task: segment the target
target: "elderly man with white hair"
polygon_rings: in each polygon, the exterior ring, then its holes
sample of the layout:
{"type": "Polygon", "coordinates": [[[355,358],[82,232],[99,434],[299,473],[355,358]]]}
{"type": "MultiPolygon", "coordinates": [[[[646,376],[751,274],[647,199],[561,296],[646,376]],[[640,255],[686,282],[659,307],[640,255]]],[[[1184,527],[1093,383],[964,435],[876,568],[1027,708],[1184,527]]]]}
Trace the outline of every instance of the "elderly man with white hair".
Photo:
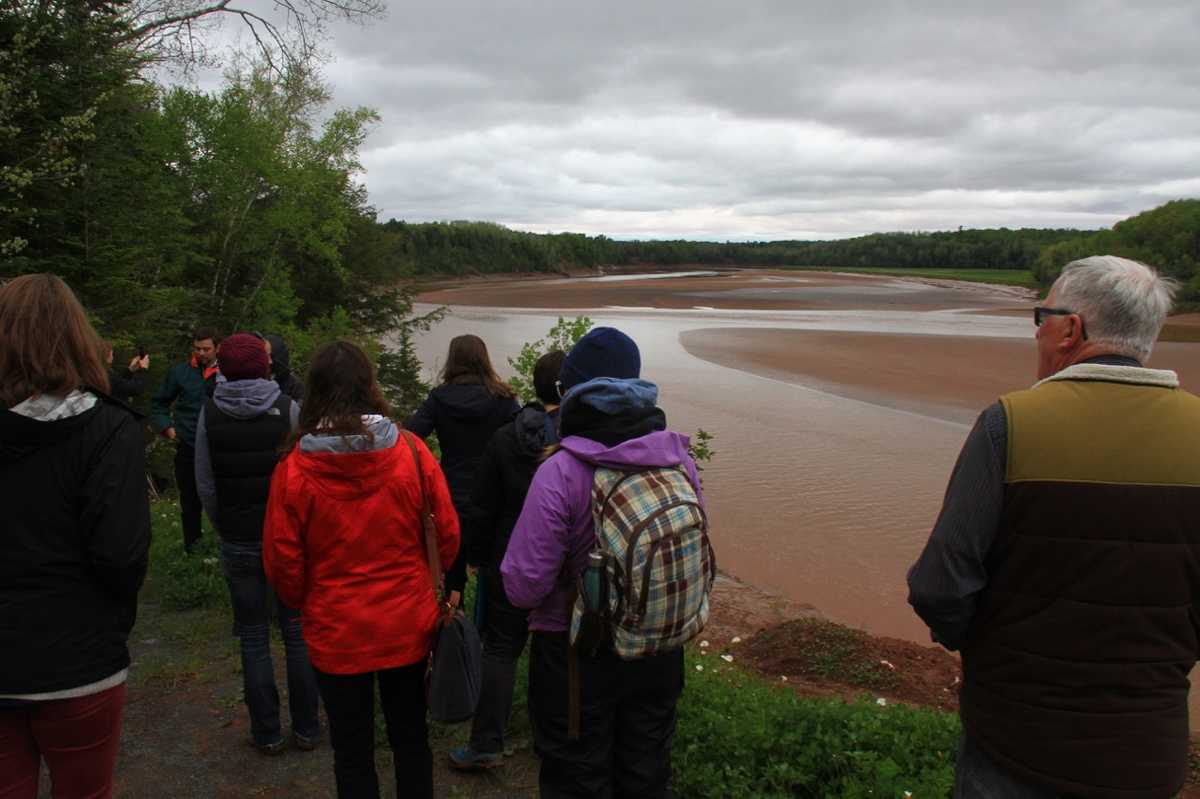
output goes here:
{"type": "Polygon", "coordinates": [[[1179,388],[1176,373],[1145,367],[1172,301],[1176,285],[1140,262],[1099,255],[1067,264],[1042,306],[1034,309],[1039,383],[1005,396],[982,413],[964,445],[928,544],[908,574],[909,601],[941,645],[962,652],[961,716],[964,730],[958,756],[955,797],[1157,799],[1173,796],[1185,782],[1189,739],[1188,678],[1200,647],[1200,399],[1179,388]]]}

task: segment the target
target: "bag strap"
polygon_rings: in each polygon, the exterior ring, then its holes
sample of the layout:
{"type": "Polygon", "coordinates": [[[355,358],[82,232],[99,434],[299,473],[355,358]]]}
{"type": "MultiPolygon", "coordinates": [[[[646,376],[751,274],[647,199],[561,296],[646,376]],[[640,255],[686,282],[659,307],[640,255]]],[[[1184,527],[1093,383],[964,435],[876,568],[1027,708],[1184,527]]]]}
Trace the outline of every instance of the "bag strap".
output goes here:
{"type": "Polygon", "coordinates": [[[425,547],[435,599],[440,603],[440,594],[443,576],[443,571],[438,544],[436,528],[429,500],[428,494],[425,489],[423,474],[418,451],[412,436],[408,431],[401,430],[400,434],[408,445],[414,461],[422,504],[421,515],[425,541],[425,547]]]}
{"type": "MultiPolygon", "coordinates": [[[[567,718],[568,740],[573,741],[579,740],[581,732],[581,686],[579,674],[579,662],[578,647],[570,639],[569,631],[567,638],[567,718]]],[[[579,593],[577,583],[573,583],[568,593],[567,610],[568,627],[570,622],[579,593]]]]}

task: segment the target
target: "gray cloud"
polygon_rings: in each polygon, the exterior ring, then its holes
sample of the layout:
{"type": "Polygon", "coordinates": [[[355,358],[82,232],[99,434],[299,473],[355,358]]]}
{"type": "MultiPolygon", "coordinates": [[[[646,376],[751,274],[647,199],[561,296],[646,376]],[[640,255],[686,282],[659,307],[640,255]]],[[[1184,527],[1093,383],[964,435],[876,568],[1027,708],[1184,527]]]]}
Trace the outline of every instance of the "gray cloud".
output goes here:
{"type": "Polygon", "coordinates": [[[575,230],[619,236],[688,236],[709,238],[830,237],[882,230],[944,229],[960,226],[1102,226],[1164,201],[1200,191],[1200,4],[1188,2],[860,2],[852,4],[763,0],[732,2],[478,2],[393,0],[387,20],[335,29],[327,73],[337,105],[371,105],[384,117],[362,153],[371,199],[383,219],[485,219],[531,230],[575,230]]]}

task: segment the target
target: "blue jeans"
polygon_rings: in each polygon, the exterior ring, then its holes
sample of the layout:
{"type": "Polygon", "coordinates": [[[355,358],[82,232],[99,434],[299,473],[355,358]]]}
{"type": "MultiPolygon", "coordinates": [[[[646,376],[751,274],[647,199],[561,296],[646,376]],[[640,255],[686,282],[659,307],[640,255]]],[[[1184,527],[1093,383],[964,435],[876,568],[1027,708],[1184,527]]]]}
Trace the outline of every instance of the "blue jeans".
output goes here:
{"type": "Polygon", "coordinates": [[[980,749],[965,734],[961,737],[956,764],[956,777],[953,799],[1059,799],[1059,795],[1054,791],[1031,784],[1005,770],[980,749]]]}
{"type": "Polygon", "coordinates": [[[528,639],[528,611],[514,607],[508,601],[503,589],[501,576],[498,569],[491,567],[482,583],[487,591],[486,622],[483,639],[481,696],[473,721],[469,746],[476,752],[492,754],[504,751],[504,734],[511,714],[518,661],[528,639]]]}
{"type": "Polygon", "coordinates": [[[270,648],[269,626],[272,606],[276,609],[285,649],[289,707],[293,732],[306,738],[315,739],[319,734],[318,709],[318,693],[313,670],[302,635],[300,612],[282,605],[267,582],[262,563],[261,543],[250,544],[222,541],[220,551],[222,571],[230,588],[234,619],[234,635],[239,636],[244,686],[244,697],[250,716],[252,738],[257,745],[271,745],[283,739],[280,717],[280,700],[275,680],[270,648]]]}

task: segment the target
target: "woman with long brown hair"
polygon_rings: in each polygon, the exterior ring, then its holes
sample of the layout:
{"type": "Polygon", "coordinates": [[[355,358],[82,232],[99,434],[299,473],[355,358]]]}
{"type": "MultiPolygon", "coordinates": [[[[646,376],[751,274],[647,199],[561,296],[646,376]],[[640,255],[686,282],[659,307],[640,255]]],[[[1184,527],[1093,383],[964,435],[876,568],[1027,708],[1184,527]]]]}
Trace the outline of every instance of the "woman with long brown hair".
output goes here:
{"type": "Polygon", "coordinates": [[[284,604],[301,610],[304,636],[329,720],[338,795],[343,799],[380,795],[374,763],[374,693],[377,680],[394,759],[397,795],[432,797],[432,759],[426,732],[425,667],[439,613],[425,552],[422,519],[423,496],[428,499],[435,519],[441,563],[452,562],[460,544],[458,522],[441,469],[420,439],[401,432],[391,420],[371,362],[360,348],[344,340],[319,349],[308,370],[305,401],[287,454],[274,471],[264,530],[263,561],[267,576],[284,604]]]}
{"type": "MultiPolygon", "coordinates": [[[[460,519],[467,517],[471,509],[470,496],[475,473],[486,446],[493,433],[512,418],[520,409],[514,390],[499,378],[491,363],[485,343],[477,335],[459,335],[451,340],[445,365],[441,373],[441,381],[418,410],[404,423],[404,427],[422,438],[436,432],[441,450],[441,465],[449,485],[452,498],[460,519]]],[[[460,557],[447,573],[446,584],[453,603],[457,603],[466,582],[465,557],[460,557]]]]}
{"type": "Polygon", "coordinates": [[[0,540],[0,661],[0,796],[34,796],[43,759],[49,768],[55,796],[111,797],[130,657],[125,644],[136,614],[136,597],[146,572],[150,525],[141,424],[130,410],[106,397],[108,379],[97,336],[76,296],[62,280],[48,273],[21,276],[0,287],[0,499],[5,509],[4,533],[0,540]]]}

